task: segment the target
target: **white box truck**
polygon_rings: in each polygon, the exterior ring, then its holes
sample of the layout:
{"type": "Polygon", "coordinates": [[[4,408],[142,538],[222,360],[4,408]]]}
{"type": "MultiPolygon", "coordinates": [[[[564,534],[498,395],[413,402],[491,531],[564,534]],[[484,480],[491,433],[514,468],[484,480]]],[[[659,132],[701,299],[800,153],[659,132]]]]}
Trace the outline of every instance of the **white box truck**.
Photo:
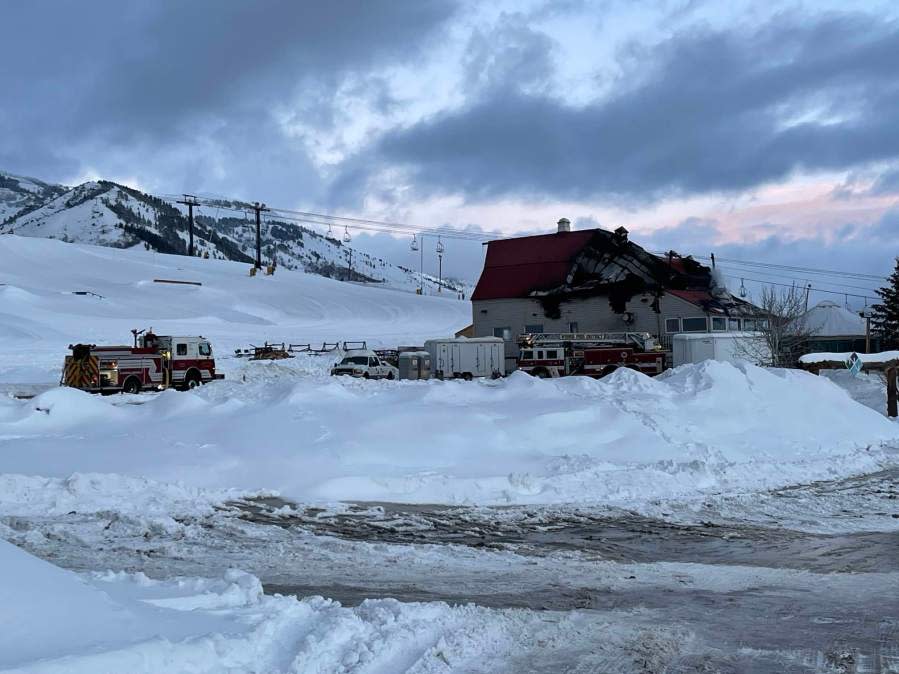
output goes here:
{"type": "Polygon", "coordinates": [[[469,380],[475,377],[488,377],[495,378],[505,375],[505,344],[502,338],[497,337],[463,338],[434,339],[425,341],[425,350],[431,355],[431,369],[434,377],[447,379],[452,378],[461,378],[469,380]]]}
{"type": "Polygon", "coordinates": [[[770,352],[762,335],[750,332],[734,332],[732,333],[708,333],[674,334],[672,340],[672,365],[676,367],[685,364],[713,360],[729,362],[745,361],[764,366],[770,362],[770,352]]]}

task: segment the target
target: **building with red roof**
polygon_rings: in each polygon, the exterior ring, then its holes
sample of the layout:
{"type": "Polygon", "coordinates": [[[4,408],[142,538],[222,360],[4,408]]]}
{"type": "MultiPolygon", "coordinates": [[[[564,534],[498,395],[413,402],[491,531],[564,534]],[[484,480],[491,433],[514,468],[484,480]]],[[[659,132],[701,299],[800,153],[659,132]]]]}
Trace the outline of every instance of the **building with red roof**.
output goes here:
{"type": "Polygon", "coordinates": [[[498,336],[506,339],[507,369],[513,369],[517,354],[517,339],[520,334],[543,332],[648,332],[667,345],[671,334],[682,332],[736,331],[755,328],[755,307],[733,296],[717,279],[710,268],[673,252],[662,256],[651,253],[629,240],[627,229],[621,227],[613,232],[601,229],[571,231],[567,219],[561,219],[556,233],[489,241],[483,270],[472,296],[474,336],[498,336]]]}

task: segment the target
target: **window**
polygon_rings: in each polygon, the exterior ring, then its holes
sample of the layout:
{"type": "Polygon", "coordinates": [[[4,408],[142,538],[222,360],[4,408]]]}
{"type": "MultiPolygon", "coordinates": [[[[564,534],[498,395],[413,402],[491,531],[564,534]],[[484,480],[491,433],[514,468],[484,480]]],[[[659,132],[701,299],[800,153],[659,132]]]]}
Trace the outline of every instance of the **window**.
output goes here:
{"type": "Polygon", "coordinates": [[[520,359],[525,360],[529,360],[533,359],[533,352],[530,350],[522,350],[520,353],[520,359]]]}
{"type": "Polygon", "coordinates": [[[198,346],[199,354],[202,356],[211,356],[211,352],[212,353],[210,344],[205,342],[201,342],[198,346]]]}
{"type": "Polygon", "coordinates": [[[761,330],[765,330],[769,328],[769,323],[768,319],[759,319],[758,322],[758,329],[761,330]]]}
{"type": "Polygon", "coordinates": [[[546,358],[551,360],[558,359],[558,350],[553,349],[555,350],[547,350],[546,353],[546,358]]]}
{"type": "Polygon", "coordinates": [[[713,331],[726,331],[727,327],[727,320],[723,317],[711,317],[711,327],[713,331]]]}
{"type": "Polygon", "coordinates": [[[680,322],[680,318],[667,318],[665,321],[665,328],[667,333],[676,333],[681,331],[680,322]]]}
{"type": "Polygon", "coordinates": [[[703,332],[707,331],[707,321],[705,317],[690,317],[682,319],[683,331],[686,332],[703,332]]]}
{"type": "Polygon", "coordinates": [[[181,356],[187,356],[187,343],[177,343],[176,346],[176,355],[181,356]]]}
{"type": "Polygon", "coordinates": [[[740,331],[740,319],[736,318],[728,318],[728,331],[740,331]]]}
{"type": "Polygon", "coordinates": [[[757,323],[756,319],[744,318],[743,321],[743,329],[746,331],[755,331],[757,328],[757,323]]]}
{"type": "Polygon", "coordinates": [[[578,321],[568,322],[568,332],[573,333],[577,333],[578,331],[578,321]]]}
{"type": "Polygon", "coordinates": [[[493,336],[502,338],[506,341],[511,341],[511,327],[499,327],[493,329],[493,336]]]}
{"type": "Polygon", "coordinates": [[[363,356],[349,356],[351,357],[346,357],[341,361],[340,365],[368,365],[368,358],[363,356]]]}
{"type": "Polygon", "coordinates": [[[542,333],[544,332],[543,328],[543,324],[531,324],[529,325],[525,325],[525,333],[533,334],[536,333],[542,333]]]}

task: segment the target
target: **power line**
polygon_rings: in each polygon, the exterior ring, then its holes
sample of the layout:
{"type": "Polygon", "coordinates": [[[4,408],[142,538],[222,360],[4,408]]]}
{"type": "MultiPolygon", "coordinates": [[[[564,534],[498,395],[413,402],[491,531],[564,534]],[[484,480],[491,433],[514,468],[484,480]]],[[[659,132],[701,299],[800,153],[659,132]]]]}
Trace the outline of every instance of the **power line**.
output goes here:
{"type": "MultiPolygon", "coordinates": [[[[266,209],[281,221],[291,223],[324,226],[340,223],[349,228],[364,231],[402,235],[428,234],[449,239],[477,242],[493,241],[497,235],[461,230],[447,226],[427,227],[370,219],[326,214],[282,208],[271,207],[266,209]]],[[[883,276],[854,272],[727,258],[715,257],[716,262],[724,262],[730,267],[746,267],[752,273],[796,280],[801,279],[776,272],[784,271],[802,275],[820,276],[819,282],[827,285],[875,292],[870,288],[827,281],[826,278],[881,282],[888,279],[883,276]]],[[[217,199],[203,199],[208,205],[244,213],[254,209],[254,205],[237,200],[217,199]]],[[[785,286],[790,285],[755,279],[748,279],[761,283],[785,286]]],[[[171,195],[164,195],[159,198],[183,204],[171,195]]],[[[709,261],[712,257],[704,255],[691,255],[695,259],[709,261]]],[[[848,294],[831,290],[817,289],[818,291],[836,294],[848,294]]],[[[668,252],[650,251],[664,258],[668,252]]],[[[863,297],[869,296],[847,293],[852,296],[863,297]]]]}
{"type": "MultiPolygon", "coordinates": [[[[749,272],[768,277],[782,278],[794,281],[801,284],[805,284],[809,282],[808,278],[803,279],[799,277],[760,270],[755,270],[749,272]]],[[[846,288],[856,290],[862,290],[870,292],[876,292],[876,289],[869,286],[860,286],[849,284],[845,284],[823,280],[817,281],[830,286],[841,288],[846,288]]],[[[718,269],[732,272],[734,274],[743,274],[747,272],[741,269],[735,268],[729,265],[717,265],[718,269]]]]}
{"type": "Polygon", "coordinates": [[[748,281],[769,285],[782,287],[795,288],[800,287],[803,289],[807,288],[812,291],[830,294],[861,298],[867,300],[880,301],[879,297],[870,296],[818,288],[810,285],[804,286],[797,286],[793,284],[788,284],[769,281],[745,277],[725,275],[726,278],[730,278],[735,280],[748,281]]]}

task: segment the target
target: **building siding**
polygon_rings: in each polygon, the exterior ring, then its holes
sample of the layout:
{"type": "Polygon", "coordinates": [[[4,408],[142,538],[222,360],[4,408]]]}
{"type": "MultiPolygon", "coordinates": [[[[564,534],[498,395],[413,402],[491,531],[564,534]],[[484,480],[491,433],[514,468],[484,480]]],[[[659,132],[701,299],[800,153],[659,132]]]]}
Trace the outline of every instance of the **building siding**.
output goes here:
{"type": "Polygon", "coordinates": [[[514,369],[518,353],[517,338],[524,333],[527,325],[542,324],[544,332],[569,332],[569,322],[577,322],[578,332],[647,332],[657,337],[664,334],[665,318],[682,318],[708,316],[701,308],[677,297],[665,293],[660,300],[660,314],[652,310],[652,298],[649,294],[635,295],[627,305],[627,311],[634,313],[633,323],[625,323],[624,315],[613,312],[605,295],[565,301],[560,306],[560,317],[556,319],[547,318],[541,304],[536,300],[528,298],[495,299],[472,301],[474,333],[476,337],[493,336],[495,328],[509,327],[511,331],[511,339],[505,344],[507,372],[514,369]]]}

